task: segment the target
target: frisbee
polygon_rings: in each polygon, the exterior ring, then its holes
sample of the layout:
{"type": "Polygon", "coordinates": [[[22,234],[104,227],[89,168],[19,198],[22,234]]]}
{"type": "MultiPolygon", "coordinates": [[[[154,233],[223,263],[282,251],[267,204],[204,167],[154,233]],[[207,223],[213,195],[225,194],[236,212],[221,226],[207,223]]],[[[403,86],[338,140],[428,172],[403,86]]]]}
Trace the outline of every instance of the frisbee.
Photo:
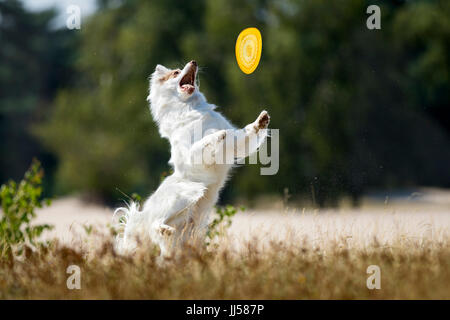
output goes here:
{"type": "Polygon", "coordinates": [[[259,63],[261,57],[262,47],[262,39],[260,31],[256,28],[245,28],[239,35],[237,39],[235,49],[236,59],[240,69],[245,73],[250,74],[255,71],[259,63]]]}

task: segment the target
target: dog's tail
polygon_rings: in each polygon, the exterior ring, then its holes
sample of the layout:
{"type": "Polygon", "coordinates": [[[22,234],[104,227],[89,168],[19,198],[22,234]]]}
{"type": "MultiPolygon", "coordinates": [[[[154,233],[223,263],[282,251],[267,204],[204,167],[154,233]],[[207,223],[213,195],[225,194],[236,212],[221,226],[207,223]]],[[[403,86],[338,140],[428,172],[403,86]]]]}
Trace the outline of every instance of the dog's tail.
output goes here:
{"type": "Polygon", "coordinates": [[[142,227],[144,220],[144,215],[142,211],[140,211],[140,207],[139,203],[132,201],[126,203],[126,207],[120,207],[115,210],[113,216],[113,217],[119,221],[115,225],[118,232],[115,245],[118,252],[123,254],[128,253],[134,251],[137,247],[137,240],[136,235],[139,234],[139,228],[142,227]]]}

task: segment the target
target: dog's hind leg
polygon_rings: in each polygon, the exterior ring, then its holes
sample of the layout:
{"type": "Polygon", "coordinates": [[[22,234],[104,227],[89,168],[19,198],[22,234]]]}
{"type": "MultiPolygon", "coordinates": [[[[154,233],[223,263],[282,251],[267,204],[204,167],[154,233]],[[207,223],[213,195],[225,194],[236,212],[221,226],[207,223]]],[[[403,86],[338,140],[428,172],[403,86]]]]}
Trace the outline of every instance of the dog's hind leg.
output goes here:
{"type": "Polygon", "coordinates": [[[158,227],[158,232],[163,236],[170,236],[174,234],[176,229],[166,224],[160,224],[158,227]]]}
{"type": "Polygon", "coordinates": [[[155,221],[151,226],[151,233],[153,233],[153,239],[158,243],[161,252],[160,256],[166,257],[170,256],[174,242],[174,236],[176,229],[164,223],[159,222],[155,221]]]}

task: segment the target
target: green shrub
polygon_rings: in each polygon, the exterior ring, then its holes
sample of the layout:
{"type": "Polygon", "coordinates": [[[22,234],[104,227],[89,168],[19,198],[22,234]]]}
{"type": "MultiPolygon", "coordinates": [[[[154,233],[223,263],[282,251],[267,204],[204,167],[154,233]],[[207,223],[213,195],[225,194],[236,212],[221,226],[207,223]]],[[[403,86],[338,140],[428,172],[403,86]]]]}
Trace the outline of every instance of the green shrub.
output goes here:
{"type": "Polygon", "coordinates": [[[35,208],[41,208],[45,205],[50,205],[50,200],[46,199],[41,199],[42,191],[41,187],[43,174],[39,161],[33,160],[31,167],[25,174],[23,179],[19,184],[12,180],[0,187],[0,199],[2,211],[0,217],[0,255],[11,252],[12,248],[17,247],[19,255],[22,251],[23,244],[27,243],[35,246],[41,244],[36,241],[43,231],[52,229],[52,226],[46,224],[38,225],[31,225],[32,219],[36,217],[35,208]]]}
{"type": "Polygon", "coordinates": [[[221,236],[224,229],[230,227],[232,223],[232,219],[234,215],[239,211],[237,210],[245,211],[245,207],[236,208],[231,205],[227,205],[224,207],[216,207],[216,215],[212,222],[209,224],[207,232],[207,244],[209,245],[214,238],[221,236]]]}

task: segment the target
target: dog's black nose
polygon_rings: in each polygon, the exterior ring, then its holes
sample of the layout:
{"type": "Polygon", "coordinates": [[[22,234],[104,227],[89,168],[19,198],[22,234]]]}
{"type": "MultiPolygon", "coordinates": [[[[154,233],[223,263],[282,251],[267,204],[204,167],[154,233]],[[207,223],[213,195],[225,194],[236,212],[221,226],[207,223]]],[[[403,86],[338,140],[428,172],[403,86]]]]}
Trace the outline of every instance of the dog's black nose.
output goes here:
{"type": "Polygon", "coordinates": [[[197,66],[197,62],[194,60],[193,60],[189,62],[191,63],[191,64],[195,66],[197,66]]]}

